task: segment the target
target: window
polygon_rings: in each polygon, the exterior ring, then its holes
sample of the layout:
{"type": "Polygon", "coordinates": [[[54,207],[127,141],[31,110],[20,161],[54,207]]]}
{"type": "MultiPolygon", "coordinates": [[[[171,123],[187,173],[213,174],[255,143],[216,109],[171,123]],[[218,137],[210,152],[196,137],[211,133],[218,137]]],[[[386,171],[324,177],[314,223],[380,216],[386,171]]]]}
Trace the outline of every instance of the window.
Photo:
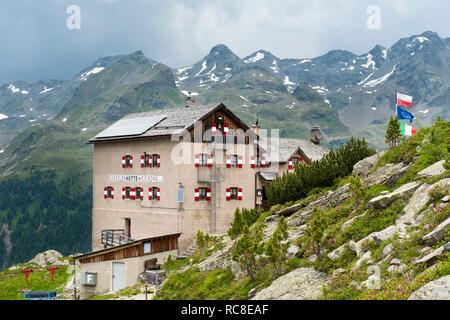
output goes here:
{"type": "Polygon", "coordinates": [[[292,163],[295,165],[299,163],[300,161],[301,160],[297,157],[292,157],[294,158],[291,158],[292,163]]]}
{"type": "Polygon", "coordinates": [[[207,188],[199,188],[199,196],[200,200],[206,200],[207,196],[207,188]]]}
{"type": "Polygon", "coordinates": [[[141,167],[160,167],[160,155],[158,154],[148,154],[144,153],[141,157],[141,167]]]}
{"type": "Polygon", "coordinates": [[[137,187],[136,190],[136,199],[141,199],[142,201],[143,197],[143,188],[139,187],[137,187]]]}
{"type": "Polygon", "coordinates": [[[200,188],[195,188],[194,193],[194,199],[196,202],[201,201],[210,201],[211,199],[211,189],[207,187],[204,187],[200,188]]]}
{"type": "Polygon", "coordinates": [[[110,186],[104,188],[104,198],[107,199],[114,199],[114,188],[110,186]]]}
{"type": "Polygon", "coordinates": [[[149,241],[148,243],[144,243],[144,254],[150,254],[151,252],[151,244],[149,241]]]}
{"type": "Polygon", "coordinates": [[[131,197],[131,189],[130,187],[126,187],[125,190],[125,197],[126,199],[130,199],[131,197]]]}
{"type": "Polygon", "coordinates": [[[207,166],[208,157],[207,154],[200,154],[200,166],[207,166]]]}
{"type": "Polygon", "coordinates": [[[132,168],[133,166],[133,156],[129,155],[126,155],[122,157],[122,167],[125,168],[132,168]]]}
{"type": "Polygon", "coordinates": [[[238,198],[238,188],[236,187],[232,187],[230,191],[230,196],[232,200],[237,200],[238,198]]]}
{"type": "Polygon", "coordinates": [[[237,167],[238,163],[238,156],[236,155],[232,155],[230,156],[231,166],[233,167],[237,167]]]}
{"type": "Polygon", "coordinates": [[[160,201],[160,188],[158,187],[150,187],[149,190],[149,200],[153,200],[160,201]]]}

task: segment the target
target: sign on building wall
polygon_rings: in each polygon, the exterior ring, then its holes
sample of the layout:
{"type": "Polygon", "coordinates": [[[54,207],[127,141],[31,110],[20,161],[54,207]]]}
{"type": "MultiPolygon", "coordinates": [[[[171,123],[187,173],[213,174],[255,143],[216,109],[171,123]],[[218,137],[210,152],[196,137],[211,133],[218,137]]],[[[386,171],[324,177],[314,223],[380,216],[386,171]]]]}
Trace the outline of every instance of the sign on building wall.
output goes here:
{"type": "Polygon", "coordinates": [[[144,175],[146,176],[138,175],[110,175],[110,182],[151,182],[162,183],[163,181],[163,177],[161,176],[150,176],[144,175]]]}

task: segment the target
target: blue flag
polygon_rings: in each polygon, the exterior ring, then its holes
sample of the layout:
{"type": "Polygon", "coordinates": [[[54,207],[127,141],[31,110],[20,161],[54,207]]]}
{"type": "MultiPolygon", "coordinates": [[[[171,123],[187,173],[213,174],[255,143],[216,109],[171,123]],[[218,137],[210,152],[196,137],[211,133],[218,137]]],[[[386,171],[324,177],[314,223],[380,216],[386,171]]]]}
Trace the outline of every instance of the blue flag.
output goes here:
{"type": "Polygon", "coordinates": [[[397,107],[397,116],[399,120],[408,120],[411,124],[414,120],[415,116],[411,113],[399,107],[397,107]]]}

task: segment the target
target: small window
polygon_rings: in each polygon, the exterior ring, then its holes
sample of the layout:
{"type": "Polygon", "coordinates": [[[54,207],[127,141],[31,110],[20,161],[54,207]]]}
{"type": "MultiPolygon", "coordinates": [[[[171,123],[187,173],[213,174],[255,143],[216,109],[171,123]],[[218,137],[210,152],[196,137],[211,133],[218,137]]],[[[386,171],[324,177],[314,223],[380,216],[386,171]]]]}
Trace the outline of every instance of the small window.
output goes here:
{"type": "Polygon", "coordinates": [[[158,187],[152,187],[152,198],[156,200],[158,196],[158,187]]]}
{"type": "Polygon", "coordinates": [[[207,166],[208,156],[207,154],[200,154],[200,166],[204,166],[205,167],[207,166]]]}
{"type": "Polygon", "coordinates": [[[130,155],[126,155],[125,158],[125,166],[127,167],[131,167],[132,165],[132,156],[130,155]]]}
{"type": "Polygon", "coordinates": [[[301,160],[297,157],[292,157],[294,158],[291,158],[292,163],[295,165],[299,163],[300,161],[301,160]]]}
{"type": "Polygon", "coordinates": [[[199,199],[202,200],[207,200],[207,188],[199,188],[199,199]]]}
{"type": "Polygon", "coordinates": [[[230,156],[231,166],[233,167],[237,167],[238,165],[238,156],[236,155],[232,155],[230,156]]]}
{"type": "Polygon", "coordinates": [[[139,199],[143,198],[143,189],[141,187],[137,187],[136,190],[136,198],[139,199]]]}
{"type": "Polygon", "coordinates": [[[236,187],[232,187],[230,191],[230,198],[234,200],[237,200],[238,198],[238,188],[236,187]]]}
{"type": "Polygon", "coordinates": [[[151,244],[149,241],[148,243],[144,243],[144,254],[150,254],[151,252],[151,244]]]}
{"type": "Polygon", "coordinates": [[[126,199],[130,199],[131,197],[131,189],[130,187],[126,187],[125,190],[125,197],[126,199]]]}
{"type": "Polygon", "coordinates": [[[158,156],[157,154],[154,154],[151,156],[152,158],[151,157],[152,161],[152,165],[153,167],[157,167],[158,165],[158,156]]]}
{"type": "Polygon", "coordinates": [[[114,197],[114,193],[113,192],[114,188],[109,186],[108,188],[107,186],[107,198],[112,198],[114,197]]]}

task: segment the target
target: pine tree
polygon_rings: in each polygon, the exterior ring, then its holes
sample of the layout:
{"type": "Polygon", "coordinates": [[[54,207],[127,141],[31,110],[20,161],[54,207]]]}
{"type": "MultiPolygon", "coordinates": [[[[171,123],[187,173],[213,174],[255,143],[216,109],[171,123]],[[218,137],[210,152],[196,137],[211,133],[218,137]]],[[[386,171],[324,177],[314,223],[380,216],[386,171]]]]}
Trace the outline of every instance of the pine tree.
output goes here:
{"type": "Polygon", "coordinates": [[[391,116],[389,120],[388,126],[385,137],[385,143],[389,145],[392,148],[397,146],[399,142],[401,137],[400,124],[399,120],[395,117],[391,116]]]}
{"type": "Polygon", "coordinates": [[[312,250],[317,256],[319,258],[321,257],[324,234],[327,226],[327,223],[322,211],[317,208],[315,208],[312,214],[311,220],[310,221],[305,232],[306,236],[312,248],[312,250]]]}
{"type": "Polygon", "coordinates": [[[273,264],[275,272],[276,277],[280,275],[283,263],[286,261],[287,255],[287,251],[289,247],[288,236],[288,230],[286,221],[284,217],[281,217],[279,221],[276,229],[267,243],[265,249],[265,254],[269,257],[269,261],[273,264]]]}
{"type": "Polygon", "coordinates": [[[251,280],[255,280],[255,273],[258,268],[259,261],[257,257],[264,252],[264,247],[262,243],[263,236],[261,227],[256,227],[251,230],[245,225],[241,238],[239,238],[232,251],[232,259],[240,264],[243,270],[244,269],[251,280]]]}
{"type": "Polygon", "coordinates": [[[242,214],[238,207],[234,214],[234,218],[229,230],[228,231],[228,235],[229,235],[231,239],[235,239],[241,235],[246,225],[245,221],[243,217],[243,212],[242,214]]]}

